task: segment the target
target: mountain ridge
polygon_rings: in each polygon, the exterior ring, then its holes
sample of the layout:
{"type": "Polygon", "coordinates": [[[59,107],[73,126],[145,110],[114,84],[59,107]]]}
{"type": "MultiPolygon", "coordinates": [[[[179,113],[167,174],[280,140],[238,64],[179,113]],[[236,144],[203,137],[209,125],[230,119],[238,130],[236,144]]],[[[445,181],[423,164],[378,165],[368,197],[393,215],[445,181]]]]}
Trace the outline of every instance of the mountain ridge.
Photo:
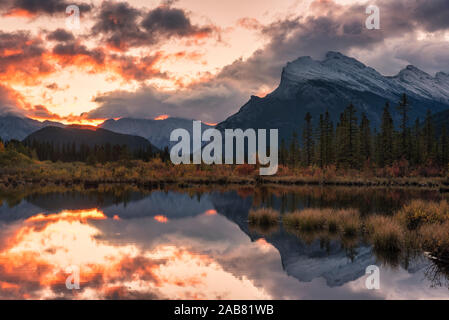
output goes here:
{"type": "Polygon", "coordinates": [[[449,75],[443,72],[439,72],[433,77],[414,66],[406,67],[394,76],[384,76],[374,69],[353,58],[344,55],[338,52],[329,51],[323,60],[315,60],[308,56],[301,57],[289,63],[283,68],[279,85],[275,90],[263,98],[252,96],[248,102],[241,107],[239,111],[222,122],[217,127],[222,130],[229,128],[251,128],[280,129],[280,138],[289,140],[293,132],[302,133],[302,127],[306,113],[311,112],[315,126],[319,119],[319,115],[328,111],[334,124],[338,121],[340,115],[349,104],[353,103],[360,117],[362,112],[366,113],[373,127],[379,128],[383,108],[386,102],[390,102],[391,106],[390,111],[395,122],[399,121],[399,113],[395,110],[402,94],[407,94],[411,107],[410,118],[413,122],[417,117],[424,119],[427,109],[431,109],[433,114],[449,109],[449,75]]]}
{"type": "Polygon", "coordinates": [[[68,126],[64,128],[53,126],[47,126],[27,136],[23,141],[27,144],[31,144],[35,141],[41,143],[52,143],[56,145],[70,145],[74,144],[78,150],[82,144],[91,147],[102,146],[109,144],[112,146],[117,145],[126,145],[130,151],[145,150],[151,147],[154,151],[158,151],[148,140],[142,137],[123,134],[114,132],[100,128],[90,128],[72,127],[68,126]]]}

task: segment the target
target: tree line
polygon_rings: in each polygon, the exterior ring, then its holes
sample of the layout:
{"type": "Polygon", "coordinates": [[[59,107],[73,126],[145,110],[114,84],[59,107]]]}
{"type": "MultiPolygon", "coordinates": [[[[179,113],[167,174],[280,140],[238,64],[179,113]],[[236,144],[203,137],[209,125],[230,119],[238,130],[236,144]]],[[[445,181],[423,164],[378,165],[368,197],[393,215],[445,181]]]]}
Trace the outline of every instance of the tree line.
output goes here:
{"type": "Polygon", "coordinates": [[[162,151],[154,150],[150,145],[146,148],[140,148],[132,151],[127,145],[123,145],[107,143],[103,145],[96,145],[91,147],[85,144],[78,145],[75,143],[66,143],[62,144],[50,142],[42,142],[34,140],[30,142],[21,142],[17,140],[11,140],[4,143],[0,138],[0,152],[9,150],[21,153],[33,159],[43,161],[48,160],[54,162],[60,161],[65,162],[85,162],[89,164],[112,162],[124,160],[139,160],[148,161],[155,157],[159,157],[163,160],[169,159],[169,152],[167,148],[162,151]]]}
{"type": "Polygon", "coordinates": [[[334,165],[340,168],[349,168],[360,169],[366,166],[387,167],[398,161],[407,161],[410,166],[430,165],[446,166],[449,162],[449,139],[446,125],[442,127],[441,134],[436,135],[435,128],[430,110],[428,110],[424,122],[417,118],[411,126],[409,126],[409,116],[411,107],[407,97],[404,93],[396,107],[401,121],[395,126],[391,113],[390,104],[386,103],[383,109],[380,129],[371,128],[370,121],[365,113],[361,114],[359,119],[355,108],[352,103],[342,112],[335,126],[327,111],[320,115],[318,125],[313,127],[311,113],[305,115],[301,142],[297,133],[293,132],[289,145],[283,140],[281,141],[279,159],[281,164],[292,167],[302,167],[315,166],[323,167],[334,165]]]}

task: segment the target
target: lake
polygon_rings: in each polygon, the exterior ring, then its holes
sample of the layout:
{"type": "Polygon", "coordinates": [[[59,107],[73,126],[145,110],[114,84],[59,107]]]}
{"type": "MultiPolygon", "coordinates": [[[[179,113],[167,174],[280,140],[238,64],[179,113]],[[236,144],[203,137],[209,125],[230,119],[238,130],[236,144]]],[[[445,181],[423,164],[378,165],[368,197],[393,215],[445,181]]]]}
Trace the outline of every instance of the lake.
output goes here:
{"type": "Polygon", "coordinates": [[[333,237],[304,238],[284,229],[282,224],[269,230],[261,230],[248,225],[248,213],[253,208],[268,207],[276,209],[282,214],[305,208],[356,208],[364,216],[376,213],[390,215],[411,199],[438,201],[444,197],[438,191],[423,189],[398,189],[317,187],[205,189],[141,190],[132,187],[106,186],[95,190],[52,188],[1,191],[0,196],[0,299],[404,299],[449,298],[447,266],[430,259],[422,252],[386,259],[375,253],[370,245],[361,239],[354,239],[349,243],[333,237]],[[377,265],[380,271],[379,290],[369,290],[366,286],[366,267],[377,265]],[[66,287],[66,281],[79,277],[79,289],[66,287]]]}

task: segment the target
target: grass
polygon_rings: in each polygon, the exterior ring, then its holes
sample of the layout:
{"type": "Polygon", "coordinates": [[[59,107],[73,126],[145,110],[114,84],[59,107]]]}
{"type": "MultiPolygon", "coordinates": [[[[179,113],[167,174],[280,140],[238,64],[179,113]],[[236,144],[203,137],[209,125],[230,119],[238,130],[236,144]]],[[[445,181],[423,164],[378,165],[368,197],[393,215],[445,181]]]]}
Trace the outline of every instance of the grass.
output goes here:
{"type": "Polygon", "coordinates": [[[431,255],[437,258],[446,262],[449,262],[449,222],[447,221],[441,224],[433,224],[422,226],[419,231],[420,236],[423,250],[431,253],[431,255]]]}
{"type": "Polygon", "coordinates": [[[284,225],[290,228],[295,229],[306,232],[311,232],[323,230],[326,222],[326,215],[329,214],[328,210],[312,209],[304,209],[306,210],[298,211],[284,215],[283,220],[284,225]]]}
{"type": "Polygon", "coordinates": [[[274,226],[278,225],[280,216],[279,212],[273,209],[269,208],[262,208],[260,209],[254,210],[250,210],[248,217],[250,225],[262,227],[267,227],[274,226]]]}
{"type": "Polygon", "coordinates": [[[420,200],[414,200],[403,207],[397,214],[396,218],[410,230],[415,230],[423,225],[437,223],[444,223],[445,221],[449,221],[449,205],[447,201],[443,199],[440,203],[420,200]]]}
{"type": "Polygon", "coordinates": [[[298,211],[284,215],[283,222],[288,228],[304,232],[326,231],[330,233],[340,233],[345,236],[356,236],[360,228],[360,216],[358,211],[353,209],[342,210],[324,209],[304,209],[306,210],[298,211]]]}
{"type": "Polygon", "coordinates": [[[336,215],[338,220],[338,230],[340,230],[344,236],[349,237],[356,237],[359,232],[361,228],[361,222],[360,215],[358,211],[353,209],[343,210],[337,211],[336,215]]]}
{"type": "Polygon", "coordinates": [[[404,242],[404,230],[395,218],[377,215],[376,215],[368,218],[365,222],[365,229],[367,233],[369,238],[373,245],[375,251],[380,252],[398,253],[401,252],[404,242]]]}
{"type": "Polygon", "coordinates": [[[398,265],[401,254],[408,255],[421,251],[429,252],[433,257],[443,261],[449,262],[449,203],[445,200],[438,202],[415,200],[404,206],[394,216],[372,215],[362,219],[357,210],[351,209],[342,210],[324,209],[307,209],[290,213],[284,215],[283,222],[287,230],[297,235],[307,243],[317,239],[330,239],[333,234],[340,234],[343,246],[348,239],[356,239],[358,235],[362,235],[373,247],[374,252],[379,259],[392,265],[398,265]]]}
{"type": "Polygon", "coordinates": [[[333,166],[322,168],[317,167],[301,168],[291,168],[281,165],[276,175],[272,176],[259,176],[259,165],[188,165],[175,166],[170,162],[164,162],[159,158],[154,158],[147,162],[139,160],[122,160],[114,162],[90,164],[79,162],[61,162],[39,161],[16,151],[6,149],[0,152],[0,185],[7,183],[19,184],[60,182],[69,183],[80,181],[84,181],[100,183],[138,183],[142,184],[152,182],[202,184],[239,184],[254,185],[258,184],[289,185],[328,185],[359,186],[363,185],[376,186],[403,186],[438,187],[446,178],[445,174],[429,177],[423,177],[418,175],[405,177],[388,176],[383,173],[368,175],[359,170],[348,170],[338,169],[333,166]]]}

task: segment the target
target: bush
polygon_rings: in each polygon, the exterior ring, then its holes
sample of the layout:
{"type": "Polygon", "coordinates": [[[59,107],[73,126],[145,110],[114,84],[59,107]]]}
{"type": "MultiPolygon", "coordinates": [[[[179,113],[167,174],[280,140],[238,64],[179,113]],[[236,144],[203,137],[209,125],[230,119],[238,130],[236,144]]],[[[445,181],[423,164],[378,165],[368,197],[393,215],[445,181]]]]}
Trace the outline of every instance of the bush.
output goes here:
{"type": "Polygon", "coordinates": [[[394,218],[390,217],[380,216],[379,215],[369,217],[365,223],[366,225],[366,230],[376,252],[397,253],[401,251],[403,246],[404,240],[404,231],[399,224],[394,218]]]}
{"type": "Polygon", "coordinates": [[[449,261],[449,222],[446,222],[442,224],[433,224],[422,226],[419,231],[419,234],[421,238],[422,249],[431,253],[436,258],[445,260],[449,261]]]}
{"type": "Polygon", "coordinates": [[[302,211],[296,211],[290,214],[286,214],[283,219],[284,223],[287,227],[293,228],[302,231],[306,231],[310,232],[314,231],[323,230],[326,223],[325,214],[323,214],[323,210],[317,209],[306,209],[302,211]]]}
{"type": "Polygon", "coordinates": [[[449,220],[449,205],[445,199],[439,203],[420,200],[414,200],[409,204],[404,206],[397,214],[397,219],[403,224],[410,230],[415,230],[424,224],[442,223],[449,220]]]}
{"type": "Polygon", "coordinates": [[[279,223],[279,216],[280,216],[279,212],[270,208],[260,208],[262,209],[254,210],[250,210],[248,218],[249,220],[249,224],[251,225],[268,226],[275,225],[279,223]]]}
{"type": "Polygon", "coordinates": [[[342,232],[344,236],[352,237],[356,236],[359,231],[361,227],[360,215],[358,211],[353,209],[349,209],[347,210],[340,210],[335,213],[337,217],[338,221],[338,229],[342,232]]]}

